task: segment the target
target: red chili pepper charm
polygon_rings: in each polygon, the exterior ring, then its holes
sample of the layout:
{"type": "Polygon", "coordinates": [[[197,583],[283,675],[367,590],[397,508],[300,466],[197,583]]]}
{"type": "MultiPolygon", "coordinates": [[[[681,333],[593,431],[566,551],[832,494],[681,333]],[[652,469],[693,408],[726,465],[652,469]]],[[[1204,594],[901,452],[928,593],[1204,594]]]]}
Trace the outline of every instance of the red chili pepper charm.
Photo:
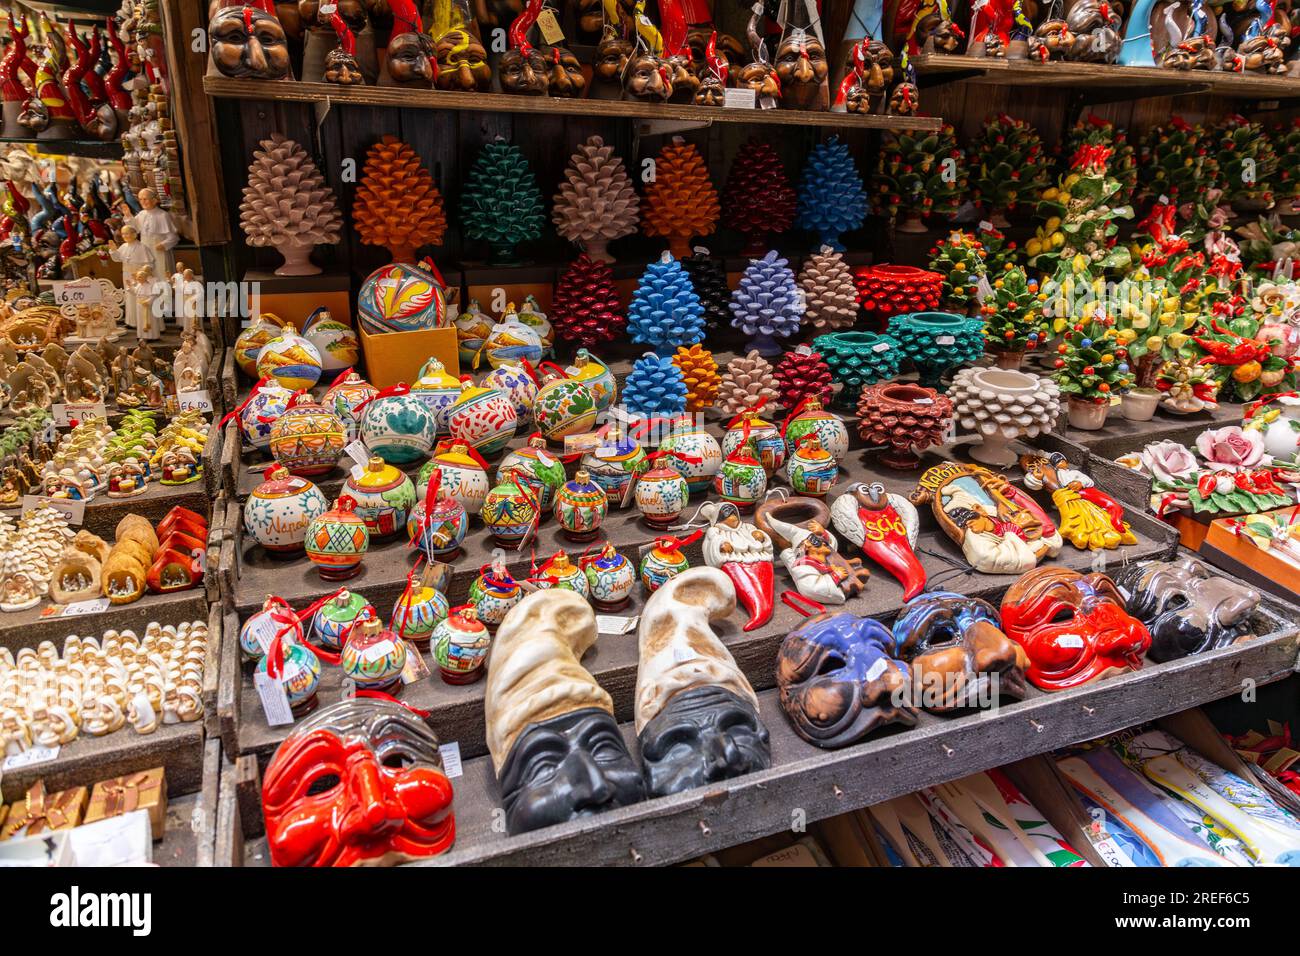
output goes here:
{"type": "Polygon", "coordinates": [[[926,585],[926,572],[912,549],[918,521],[914,506],[899,496],[886,494],[880,484],[857,484],[852,486],[831,505],[832,521],[837,531],[862,549],[863,553],[898,579],[903,587],[905,601],[920,593],[926,585]]]}

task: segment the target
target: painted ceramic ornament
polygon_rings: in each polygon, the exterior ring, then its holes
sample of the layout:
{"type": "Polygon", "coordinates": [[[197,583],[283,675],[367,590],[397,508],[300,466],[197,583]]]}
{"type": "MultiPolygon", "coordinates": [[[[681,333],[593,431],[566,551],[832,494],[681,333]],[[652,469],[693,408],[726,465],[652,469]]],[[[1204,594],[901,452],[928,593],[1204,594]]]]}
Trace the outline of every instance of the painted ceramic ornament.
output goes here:
{"type": "Polygon", "coordinates": [[[556,493],[554,510],[557,522],[572,541],[588,541],[596,536],[609,506],[605,491],[592,480],[588,472],[579,468],[574,478],[562,486],[556,493]]]}
{"type": "Polygon", "coordinates": [[[406,662],[407,646],[397,634],[386,628],[376,616],[360,619],[349,633],[340,657],[340,665],[344,675],[353,681],[357,689],[393,692],[401,686],[401,675],[406,662]]]}
{"type": "Polygon", "coordinates": [[[310,629],[313,640],[329,651],[337,653],[342,648],[348,632],[356,620],[364,616],[377,616],[374,608],[364,596],[344,588],[334,597],[326,601],[313,616],[310,629]]]}
{"type": "Polygon", "coordinates": [[[508,363],[500,366],[487,373],[482,380],[483,387],[499,390],[508,397],[515,409],[518,426],[524,426],[532,421],[533,413],[533,404],[538,391],[538,383],[533,374],[521,364],[508,363]]]}
{"type": "Polygon", "coordinates": [[[668,462],[686,479],[690,493],[695,495],[708,491],[723,461],[723,452],[717,440],[703,425],[692,416],[683,416],[672,423],[670,432],[660,443],[659,449],[676,453],[682,457],[671,457],[668,462]]]}
{"type": "Polygon", "coordinates": [[[290,475],[287,469],[277,465],[268,469],[265,480],[252,491],[244,506],[243,516],[245,532],[255,541],[273,555],[292,555],[303,551],[309,522],[329,509],[329,502],[315,484],[306,479],[290,475]]]}
{"type": "Polygon", "coordinates": [[[360,342],[356,332],[348,325],[332,318],[327,310],[318,307],[306,320],[303,327],[303,335],[315,348],[321,359],[321,364],[323,372],[334,372],[355,366],[360,360],[360,342]]]}
{"type": "Polygon", "coordinates": [[[591,391],[584,385],[574,379],[554,374],[545,376],[533,403],[533,416],[536,427],[548,441],[562,442],[565,437],[591,431],[594,426],[598,409],[591,391]]]}
{"type": "Polygon", "coordinates": [[[332,581],[349,579],[358,572],[370,542],[370,537],[365,522],[354,512],[354,504],[348,496],[341,496],[334,507],[312,519],[307,528],[304,546],[308,557],[316,567],[322,579],[332,581]]]}
{"type": "Polygon", "coordinates": [[[1057,555],[1063,543],[1060,531],[1038,504],[1024,491],[1011,485],[1006,479],[979,466],[948,462],[926,469],[910,499],[917,506],[929,503],[940,528],[961,547],[964,555],[974,569],[986,573],[1023,573],[1033,568],[1042,558],[1057,555]]]}
{"type": "Polygon", "coordinates": [[[1025,473],[1024,486],[1035,491],[1045,489],[1049,491],[1060,515],[1059,528],[1061,535],[1077,548],[1093,550],[1118,548],[1122,545],[1136,544],[1137,540],[1124,518],[1124,509],[1113,497],[1097,488],[1092,477],[1072,467],[1061,453],[1052,453],[1048,455],[1027,454],[1020,456],[1020,464],[1025,473]]]}
{"type": "Polygon", "coordinates": [[[747,511],[763,498],[767,488],[767,472],[754,453],[752,442],[737,447],[727,455],[714,479],[714,491],[725,501],[733,504],[743,511],[747,511]]]}
{"type": "Polygon", "coordinates": [[[686,481],[677,470],[665,461],[677,453],[658,451],[647,456],[649,466],[636,482],[634,493],[637,506],[647,524],[654,528],[664,529],[675,523],[684,511],[690,498],[686,481]]]}
{"type": "MultiPolygon", "coordinates": [[[[544,349],[541,337],[536,330],[515,320],[494,323],[475,359],[475,369],[481,357],[493,368],[526,361],[537,367],[543,359],[544,349]]],[[[512,305],[507,311],[513,311],[512,305]]]]}
{"type": "Polygon", "coordinates": [[[583,456],[579,465],[606,494],[610,508],[621,508],[632,500],[629,493],[634,479],[648,468],[647,456],[642,446],[636,439],[614,432],[606,435],[598,447],[583,456]]]}
{"type": "Polygon", "coordinates": [[[756,508],[755,525],[770,536],[782,562],[800,594],[823,605],[838,605],[863,591],[869,579],[869,573],[858,558],[846,559],[838,553],[838,541],[829,529],[831,522],[830,509],[822,502],[811,498],[797,497],[783,501],[769,500],[756,508]]]}
{"type": "Polygon", "coordinates": [[[601,553],[585,562],[584,568],[588,583],[591,605],[597,609],[609,612],[620,610],[628,604],[637,579],[637,573],[631,562],[611,545],[607,543],[601,553]]]}
{"type": "Polygon", "coordinates": [[[725,504],[716,507],[713,518],[703,537],[704,562],[710,567],[722,570],[733,583],[737,597],[751,616],[744,626],[746,632],[760,628],[771,619],[775,603],[774,580],[774,550],[770,536],[755,526],[743,521],[734,505],[725,504]]]}
{"type": "Polygon", "coordinates": [[[786,444],[777,426],[760,418],[742,415],[732,420],[724,434],[721,449],[724,460],[744,444],[750,443],[755,456],[760,462],[769,479],[780,470],[786,458],[786,444]]]}
{"type": "Polygon", "coordinates": [[[431,641],[431,649],[442,679],[446,683],[456,685],[472,683],[481,677],[491,642],[491,635],[485,623],[479,619],[475,606],[462,605],[450,610],[446,618],[435,627],[431,641]]]}
{"type": "Polygon", "coordinates": [[[823,448],[815,434],[807,434],[786,463],[786,476],[792,488],[797,494],[820,498],[827,494],[838,479],[839,467],[835,458],[823,448]]]}
{"type": "Polygon", "coordinates": [[[421,468],[416,483],[418,488],[427,488],[430,480],[435,472],[441,475],[440,487],[443,494],[460,504],[468,515],[477,515],[481,512],[484,501],[491,486],[485,465],[481,458],[473,455],[465,444],[444,442],[439,445],[432,458],[421,468]]]}
{"type": "Polygon", "coordinates": [[[1001,612],[1004,633],[1023,648],[1029,659],[1026,675],[1034,686],[1047,691],[1070,689],[1108,676],[1139,669],[1152,638],[1144,624],[1126,612],[1124,599],[1111,579],[1102,573],[1083,574],[1057,566],[1031,569],[1010,586],[1002,599],[1001,612]]]}
{"type": "Polygon", "coordinates": [[[557,490],[563,485],[566,476],[564,463],[555,455],[547,451],[545,438],[535,433],[525,446],[511,451],[503,457],[497,469],[496,479],[499,484],[513,472],[517,472],[519,476],[536,494],[543,512],[551,511],[557,490]]]}
{"type": "Polygon", "coordinates": [[[585,598],[589,597],[589,584],[584,571],[570,559],[566,552],[560,551],[554,554],[541,565],[531,579],[540,589],[555,588],[574,591],[585,598]]]}
{"type": "MultiPolygon", "coordinates": [[[[555,335],[553,327],[546,314],[541,311],[540,304],[530,292],[525,298],[523,307],[516,312],[513,317],[522,324],[536,331],[542,343],[544,355],[550,355],[553,350],[555,335]]],[[[507,316],[504,321],[510,321],[511,317],[507,316]]]]}
{"type": "Polygon", "coordinates": [[[263,347],[273,339],[279,336],[285,324],[279,317],[268,312],[259,316],[240,332],[235,341],[234,352],[236,361],[240,369],[251,378],[259,378],[257,367],[258,358],[263,347]]]}
{"type": "Polygon", "coordinates": [[[322,373],[322,361],[319,353],[313,345],[290,325],[286,325],[278,336],[267,342],[258,353],[256,372],[259,378],[269,376],[285,388],[292,390],[308,389],[316,384],[322,373]]]}
{"type": "Polygon", "coordinates": [[[375,456],[370,458],[360,474],[350,474],[344,484],[344,492],[353,502],[356,515],[363,520],[372,540],[387,538],[404,530],[417,501],[414,484],[405,473],[385,462],[383,458],[375,456]]]}
{"type": "Polygon", "coordinates": [[[360,437],[358,409],[381,391],[354,371],[350,370],[345,374],[341,375],[326,392],[322,399],[322,404],[334,412],[344,424],[348,443],[360,437]]]}
{"type": "Polygon", "coordinates": [[[523,589],[509,574],[503,562],[498,561],[483,568],[478,576],[470,585],[467,600],[475,610],[478,620],[494,631],[508,613],[524,596],[523,589]]]}
{"type": "Polygon", "coordinates": [[[482,508],[481,517],[496,543],[504,547],[515,547],[530,537],[540,518],[540,512],[537,497],[516,473],[497,485],[489,491],[482,508]]]}
{"type": "Polygon", "coordinates": [[[407,534],[411,542],[421,550],[429,561],[440,560],[449,560],[459,555],[461,547],[468,531],[469,517],[461,504],[441,489],[441,473],[435,473],[427,483],[425,496],[412,510],[406,525],[407,534]]]}
{"type": "Polygon", "coordinates": [[[310,712],[319,704],[317,695],[322,667],[317,654],[303,643],[287,636],[276,639],[269,653],[258,661],[255,669],[258,674],[267,675],[282,682],[292,714],[297,717],[310,712]]]}
{"type": "Polygon", "coordinates": [[[613,372],[608,365],[585,348],[579,348],[570,366],[565,370],[567,375],[586,387],[595,400],[598,412],[604,412],[617,400],[618,394],[617,382],[613,372]]]}
{"type": "Polygon", "coordinates": [[[441,592],[430,586],[419,584],[405,590],[395,603],[391,618],[391,627],[403,639],[419,648],[427,647],[438,624],[449,616],[449,602],[441,592]]]}
{"type": "Polygon", "coordinates": [[[435,438],[434,418],[423,402],[410,394],[406,386],[400,385],[379,392],[361,407],[359,433],[367,448],[375,455],[394,465],[408,464],[424,458],[433,446],[435,438]]]}
{"type": "Polygon", "coordinates": [[[890,572],[902,584],[904,600],[909,600],[924,589],[927,575],[914,551],[919,529],[919,519],[915,506],[901,495],[886,492],[880,483],[854,483],[831,504],[830,514],[833,525],[849,542],[859,547],[867,557],[890,572]]]}
{"type": "Polygon", "coordinates": [[[812,397],[802,403],[784,423],[783,432],[787,455],[792,455],[805,435],[814,434],[822,447],[838,462],[844,462],[849,450],[849,436],[847,427],[839,417],[826,409],[818,398],[812,397]]]}
{"type": "Polygon", "coordinates": [[[302,630],[296,616],[288,603],[278,596],[268,595],[261,609],[253,614],[241,625],[238,638],[241,655],[248,660],[261,660],[278,633],[286,628],[288,635],[296,641],[302,641],[302,630]]]}
{"type": "Polygon", "coordinates": [[[447,372],[442,362],[435,357],[430,359],[421,367],[416,381],[412,383],[410,393],[424,403],[433,416],[436,433],[441,434],[447,431],[447,412],[460,396],[461,384],[459,379],[447,372]]]}
{"type": "Polygon", "coordinates": [[[981,443],[967,447],[971,457],[980,463],[1000,467],[1010,467],[1016,463],[1016,454],[1007,446],[1024,435],[1031,438],[1054,429],[1060,410],[1060,389],[1053,379],[1008,369],[970,367],[961,369],[954,374],[949,396],[954,407],[954,416],[963,429],[978,434],[981,443]]]}
{"type": "Polygon", "coordinates": [[[447,326],[445,284],[439,276],[420,265],[408,263],[390,263],[374,271],[363,283],[358,295],[358,314],[362,329],[371,335],[389,332],[401,332],[443,328],[447,326]]]}
{"type": "Polygon", "coordinates": [[[516,434],[517,417],[513,403],[505,394],[496,389],[476,386],[466,380],[462,385],[460,396],[447,412],[448,432],[452,440],[466,445],[484,456],[491,456],[501,451],[516,434]]]}
{"type": "Polygon", "coordinates": [[[274,459],[293,474],[301,476],[315,476],[329,473],[337,466],[346,444],[345,428],[341,420],[332,411],[310,399],[305,393],[291,397],[287,409],[274,421],[267,446],[274,459]]]}
{"type": "Polygon", "coordinates": [[[638,569],[638,577],[648,593],[652,593],[669,580],[689,567],[689,562],[681,549],[701,537],[703,533],[702,529],[683,540],[670,536],[657,538],[654,547],[645,553],[638,569]]]}
{"type": "Polygon", "coordinates": [[[268,380],[256,387],[238,413],[241,432],[246,445],[260,451],[267,451],[275,421],[286,411],[293,393],[273,380],[268,380]]]}
{"type": "Polygon", "coordinates": [[[493,323],[481,310],[476,300],[471,300],[467,308],[458,313],[455,319],[458,342],[458,357],[463,366],[469,366],[478,358],[491,331],[493,323]]]}

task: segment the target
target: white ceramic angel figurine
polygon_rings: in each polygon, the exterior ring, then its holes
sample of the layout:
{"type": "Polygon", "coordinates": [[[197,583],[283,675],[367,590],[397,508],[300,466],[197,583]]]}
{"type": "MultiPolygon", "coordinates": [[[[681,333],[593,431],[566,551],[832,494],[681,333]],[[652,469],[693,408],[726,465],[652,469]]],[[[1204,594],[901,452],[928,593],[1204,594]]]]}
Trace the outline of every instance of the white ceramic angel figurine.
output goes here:
{"type": "Polygon", "coordinates": [[[171,215],[160,207],[156,190],[146,187],[136,195],[142,209],[130,220],[141,241],[152,257],[154,275],[158,277],[171,276],[175,270],[173,249],[180,239],[171,215]]]}
{"type": "Polygon", "coordinates": [[[122,265],[124,297],[124,317],[127,327],[131,329],[138,328],[138,303],[136,297],[133,277],[140,268],[152,264],[152,257],[139,239],[139,232],[132,224],[124,224],[120,230],[121,242],[111,242],[109,248],[109,256],[122,265]]]}

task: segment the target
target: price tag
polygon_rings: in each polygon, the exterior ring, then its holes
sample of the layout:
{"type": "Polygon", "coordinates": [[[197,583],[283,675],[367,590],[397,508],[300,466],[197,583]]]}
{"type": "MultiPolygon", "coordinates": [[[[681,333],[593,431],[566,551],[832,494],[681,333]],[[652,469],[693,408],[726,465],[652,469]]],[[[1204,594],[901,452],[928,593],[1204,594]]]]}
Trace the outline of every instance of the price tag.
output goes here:
{"type": "Polygon", "coordinates": [[[80,421],[91,418],[107,419],[105,402],[87,402],[85,403],[55,403],[52,407],[53,419],[55,424],[61,426],[69,426],[75,421],[80,421]]]}
{"type": "Polygon", "coordinates": [[[89,278],[66,281],[54,281],[53,286],[54,301],[56,305],[82,305],[99,304],[102,300],[102,287],[97,280],[89,278]]]}
{"type": "Polygon", "coordinates": [[[639,616],[628,617],[612,615],[597,615],[598,634],[619,635],[626,634],[635,628],[639,620],[639,616]]]}
{"type": "Polygon", "coordinates": [[[685,643],[678,643],[673,645],[672,656],[674,663],[683,663],[691,661],[700,656],[692,647],[685,643]]]}
{"type": "Polygon", "coordinates": [[[933,404],[933,399],[926,397],[922,397],[914,400],[914,403],[917,404],[928,405],[933,404]]]}
{"type": "Polygon", "coordinates": [[[337,11],[337,3],[332,0],[326,0],[320,4],[318,12],[319,18],[324,19],[329,17],[337,11]]]}
{"type": "Polygon", "coordinates": [[[987,220],[981,220],[978,225],[979,232],[992,232],[994,228],[991,222],[987,220]]]}
{"type": "Polygon", "coordinates": [[[361,439],[356,439],[348,444],[344,449],[344,453],[360,466],[365,466],[368,462],[370,455],[366,446],[361,439]]]}
{"type": "Polygon", "coordinates": [[[1082,649],[1086,644],[1080,635],[1070,634],[1060,636],[1058,640],[1058,646],[1065,649],[1082,649]]]}
{"type": "Polygon", "coordinates": [[[7,772],[52,761],[58,757],[60,752],[60,746],[48,747],[36,746],[5,758],[2,767],[3,771],[7,772]]]}
{"type": "Polygon", "coordinates": [[[380,660],[388,656],[394,651],[396,646],[392,640],[383,640],[365,649],[360,656],[362,661],[367,663],[380,660]]]}
{"type": "Polygon", "coordinates": [[[1162,205],[1169,205],[1169,199],[1167,195],[1162,194],[1158,199],[1158,203],[1162,205]]]}
{"type": "Polygon", "coordinates": [[[955,337],[951,335],[941,335],[936,338],[936,344],[944,346],[955,344],[955,337]]]}
{"type": "Polygon", "coordinates": [[[693,246],[693,253],[703,257],[707,257],[711,254],[709,248],[701,245],[693,246]]]}
{"type": "Polygon", "coordinates": [[[545,42],[552,45],[560,44],[565,40],[565,36],[556,18],[554,11],[549,8],[544,8],[540,13],[536,21],[545,42]]]}
{"type": "Polygon", "coordinates": [[[434,559],[426,564],[421,574],[420,581],[421,585],[441,592],[445,594],[453,572],[452,565],[434,559]]]}
{"type": "Polygon", "coordinates": [[[796,350],[796,354],[803,356],[807,356],[812,354],[812,347],[805,343],[799,345],[796,350]]]}
{"type": "Polygon", "coordinates": [[[294,719],[283,681],[271,677],[268,673],[259,670],[254,672],[254,681],[268,725],[277,726],[292,724],[294,719]]]}
{"type": "Polygon", "coordinates": [[[430,675],[430,670],[419,650],[409,643],[404,641],[406,645],[406,655],[401,677],[404,684],[411,684],[427,679],[430,675]]]}
{"type": "Polygon", "coordinates": [[[744,88],[725,88],[723,108],[734,109],[755,109],[757,105],[757,94],[755,90],[744,88]]]}
{"type": "Polygon", "coordinates": [[[194,410],[204,413],[210,413],[215,409],[207,390],[197,390],[193,391],[177,392],[178,411],[182,412],[194,410]]]}
{"type": "Polygon", "coordinates": [[[439,752],[442,760],[444,773],[449,780],[462,775],[463,769],[458,742],[455,741],[439,745],[439,752]]]}
{"type": "Polygon", "coordinates": [[[892,346],[887,342],[879,342],[872,346],[872,351],[878,353],[890,350],[892,346]]]}
{"type": "Polygon", "coordinates": [[[70,525],[79,526],[83,523],[86,504],[85,500],[75,500],[36,495],[24,495],[22,501],[22,511],[28,511],[48,507],[58,511],[63,514],[70,525]]]}
{"type": "Polygon", "coordinates": [[[256,618],[250,626],[250,633],[262,649],[263,655],[268,653],[278,630],[278,625],[268,615],[256,618]]]}
{"type": "Polygon", "coordinates": [[[598,432],[590,432],[564,436],[564,455],[584,454],[594,452],[602,446],[603,439],[598,432]]]}
{"type": "Polygon", "coordinates": [[[943,444],[951,444],[956,441],[957,435],[957,428],[956,417],[949,419],[943,440],[943,444]]]}
{"type": "Polygon", "coordinates": [[[876,680],[884,674],[888,667],[888,660],[883,657],[877,659],[873,665],[868,669],[864,676],[866,682],[870,682],[876,680]]]}
{"type": "Polygon", "coordinates": [[[108,610],[110,603],[109,598],[99,598],[67,604],[63,609],[62,616],[73,616],[98,613],[108,610]]]}

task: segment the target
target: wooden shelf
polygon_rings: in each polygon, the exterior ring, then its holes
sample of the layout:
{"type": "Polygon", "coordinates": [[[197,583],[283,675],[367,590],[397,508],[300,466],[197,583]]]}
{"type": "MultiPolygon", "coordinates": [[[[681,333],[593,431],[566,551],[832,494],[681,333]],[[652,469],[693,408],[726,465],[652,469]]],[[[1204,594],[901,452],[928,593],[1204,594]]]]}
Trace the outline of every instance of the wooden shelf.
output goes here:
{"type": "Polygon", "coordinates": [[[488,93],[467,93],[433,90],[417,90],[375,86],[343,87],[331,84],[304,82],[273,82],[210,76],[204,78],[204,90],[213,97],[253,100],[326,104],[381,106],[416,109],[543,114],[576,117],[599,117],[695,123],[739,123],[867,129],[937,130],[942,123],[938,117],[864,116],[841,113],[782,110],[750,110],[612,100],[588,99],[576,100],[488,93]]]}
{"type": "Polygon", "coordinates": [[[106,159],[120,159],[124,153],[121,141],[76,140],[54,139],[40,139],[33,137],[0,137],[0,144],[9,145],[36,145],[40,152],[52,155],[62,155],[106,159]]]}

